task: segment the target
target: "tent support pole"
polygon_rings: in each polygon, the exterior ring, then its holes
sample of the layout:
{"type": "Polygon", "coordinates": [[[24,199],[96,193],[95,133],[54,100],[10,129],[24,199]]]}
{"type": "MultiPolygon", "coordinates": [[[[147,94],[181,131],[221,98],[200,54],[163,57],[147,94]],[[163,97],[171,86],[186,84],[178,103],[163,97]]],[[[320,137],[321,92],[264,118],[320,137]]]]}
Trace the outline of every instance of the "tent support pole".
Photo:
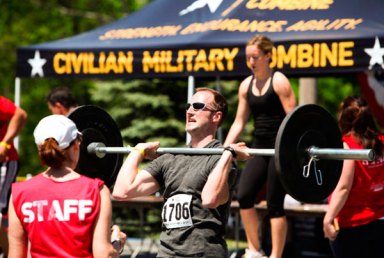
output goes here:
{"type": "MultiPolygon", "coordinates": [[[[187,102],[189,103],[194,93],[195,87],[195,80],[194,76],[190,75],[189,77],[188,75],[188,97],[187,102]]],[[[186,144],[189,144],[191,140],[191,136],[186,132],[186,144]]]]}
{"type": "Polygon", "coordinates": [[[312,77],[304,77],[299,79],[299,105],[310,104],[316,104],[317,102],[317,79],[312,77]]]}
{"type": "MultiPolygon", "coordinates": [[[[15,78],[15,83],[14,102],[16,106],[20,106],[21,102],[21,79],[18,77],[15,78]]],[[[14,145],[17,150],[19,150],[19,136],[18,136],[14,138],[14,145]]]]}
{"type": "MultiPolygon", "coordinates": [[[[217,134],[217,139],[222,143],[224,142],[223,135],[223,131],[221,125],[218,129],[217,134]]],[[[221,85],[220,76],[216,76],[216,82],[215,86],[217,91],[221,93],[222,93],[221,90],[221,85]]]]}

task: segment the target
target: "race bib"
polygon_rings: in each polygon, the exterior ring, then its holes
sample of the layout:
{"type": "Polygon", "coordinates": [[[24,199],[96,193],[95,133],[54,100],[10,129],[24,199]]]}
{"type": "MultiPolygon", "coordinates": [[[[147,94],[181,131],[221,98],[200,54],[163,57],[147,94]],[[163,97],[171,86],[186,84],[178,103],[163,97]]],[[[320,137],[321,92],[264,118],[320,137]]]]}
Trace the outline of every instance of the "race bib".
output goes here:
{"type": "Polygon", "coordinates": [[[169,198],[166,202],[163,207],[162,214],[162,220],[167,229],[186,227],[193,225],[190,210],[191,203],[192,199],[192,195],[182,194],[178,194],[169,198]]]}

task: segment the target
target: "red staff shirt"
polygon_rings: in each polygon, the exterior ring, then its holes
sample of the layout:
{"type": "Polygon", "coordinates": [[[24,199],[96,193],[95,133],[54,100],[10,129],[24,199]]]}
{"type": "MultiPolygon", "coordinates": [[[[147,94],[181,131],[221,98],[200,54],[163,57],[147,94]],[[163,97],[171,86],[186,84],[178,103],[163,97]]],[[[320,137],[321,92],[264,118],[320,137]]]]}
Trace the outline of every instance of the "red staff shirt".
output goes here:
{"type": "Polygon", "coordinates": [[[32,257],[92,257],[92,242],[94,225],[100,209],[100,188],[104,183],[98,179],[92,179],[84,176],[64,182],[56,182],[40,174],[27,181],[14,183],[12,187],[13,202],[15,209],[17,215],[28,235],[31,246],[30,250],[32,257]]]}
{"type": "MultiPolygon", "coordinates": [[[[351,227],[366,224],[384,216],[384,158],[383,156],[373,161],[355,161],[355,170],[353,184],[349,196],[344,206],[338,215],[338,219],[340,227],[351,227]]],[[[354,149],[363,149],[362,145],[357,143],[352,136],[344,136],[343,141],[348,144],[349,148],[354,149]]],[[[379,139],[384,143],[384,137],[382,134],[379,139]]]]}

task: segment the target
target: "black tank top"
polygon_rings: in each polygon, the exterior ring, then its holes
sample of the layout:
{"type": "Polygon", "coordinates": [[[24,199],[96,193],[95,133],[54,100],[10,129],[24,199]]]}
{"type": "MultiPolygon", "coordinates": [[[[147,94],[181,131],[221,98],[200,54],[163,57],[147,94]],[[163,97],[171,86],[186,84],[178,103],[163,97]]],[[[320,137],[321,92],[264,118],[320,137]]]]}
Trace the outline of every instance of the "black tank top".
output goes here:
{"type": "Polygon", "coordinates": [[[255,96],[252,91],[252,83],[254,79],[254,75],[252,78],[248,88],[247,96],[249,105],[253,119],[254,123],[254,129],[253,133],[254,139],[253,146],[261,148],[274,148],[274,144],[277,133],[280,125],[286,114],[280,100],[278,96],[275,92],[273,88],[273,73],[272,75],[271,82],[265,94],[261,96],[255,96]]]}

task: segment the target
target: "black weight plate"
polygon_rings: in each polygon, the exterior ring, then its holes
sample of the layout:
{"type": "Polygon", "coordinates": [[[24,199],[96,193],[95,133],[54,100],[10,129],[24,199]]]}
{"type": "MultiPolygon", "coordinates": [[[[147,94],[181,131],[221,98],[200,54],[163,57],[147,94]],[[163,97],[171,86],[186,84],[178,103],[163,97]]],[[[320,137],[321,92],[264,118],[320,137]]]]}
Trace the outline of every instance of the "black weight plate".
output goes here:
{"type": "Polygon", "coordinates": [[[297,107],[285,117],[281,125],[278,132],[275,144],[275,164],[282,183],[288,194],[297,200],[306,203],[317,203],[323,201],[334,190],[341,175],[343,160],[328,160],[322,159],[316,161],[316,168],[321,171],[322,181],[320,186],[318,182],[314,170],[314,163],[311,164],[311,170],[308,177],[303,177],[303,170],[305,165],[309,165],[310,157],[306,150],[312,146],[320,148],[343,148],[342,137],[336,121],[330,113],[318,105],[310,104],[297,107]]]}
{"type": "Polygon", "coordinates": [[[118,172],[122,165],[123,158],[122,154],[107,154],[104,158],[99,158],[94,154],[88,153],[87,148],[88,145],[93,142],[100,142],[104,143],[106,147],[119,147],[123,146],[122,136],[115,122],[109,114],[99,107],[91,105],[85,105],[77,108],[68,115],[68,116],[76,125],[78,129],[83,135],[83,140],[81,144],[80,157],[76,171],[91,178],[99,178],[103,180],[108,187],[111,187],[115,182],[118,172]]]}

